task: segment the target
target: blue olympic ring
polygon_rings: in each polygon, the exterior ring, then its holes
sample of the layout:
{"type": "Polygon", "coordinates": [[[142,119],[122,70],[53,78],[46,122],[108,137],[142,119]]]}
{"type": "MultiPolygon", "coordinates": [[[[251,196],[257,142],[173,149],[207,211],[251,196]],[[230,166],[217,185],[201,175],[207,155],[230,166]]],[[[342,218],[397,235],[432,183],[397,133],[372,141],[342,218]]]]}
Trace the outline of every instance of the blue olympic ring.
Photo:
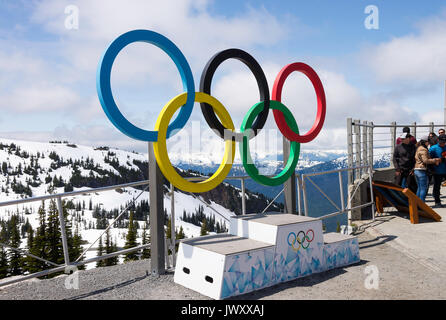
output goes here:
{"type": "Polygon", "coordinates": [[[134,42],[146,42],[155,45],[167,53],[174,62],[180,73],[183,85],[183,89],[187,92],[187,99],[185,104],[180,110],[177,117],[169,126],[167,132],[167,138],[177,130],[183,128],[191,115],[195,99],[195,90],[194,81],[191,69],[185,57],[175,44],[161,34],[148,30],[134,30],[123,34],[113,41],[105,52],[100,61],[97,73],[97,80],[96,85],[99,98],[102,107],[109,120],[122,132],[128,136],[138,140],[156,142],[158,137],[158,132],[145,130],[138,127],[129,122],[122,114],[119,110],[112,95],[110,80],[112,66],[117,55],[127,45],[134,42]]]}

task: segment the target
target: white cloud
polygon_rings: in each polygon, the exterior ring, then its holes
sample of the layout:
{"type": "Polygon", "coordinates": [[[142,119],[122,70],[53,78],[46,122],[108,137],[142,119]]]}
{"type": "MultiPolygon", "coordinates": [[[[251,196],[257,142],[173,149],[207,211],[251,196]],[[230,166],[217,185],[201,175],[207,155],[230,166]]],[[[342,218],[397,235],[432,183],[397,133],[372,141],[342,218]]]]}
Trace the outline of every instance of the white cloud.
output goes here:
{"type": "MultiPolygon", "coordinates": [[[[344,128],[348,117],[370,120],[380,123],[388,123],[390,118],[396,121],[407,121],[412,118],[411,122],[418,120],[418,115],[394,101],[389,97],[372,96],[366,97],[340,73],[333,72],[328,70],[320,70],[313,66],[323,84],[326,97],[327,109],[325,124],[325,128],[344,128]]],[[[255,79],[249,70],[230,72],[215,82],[213,93],[227,108],[232,116],[240,123],[245,114],[253,104],[258,102],[258,90],[255,79]]],[[[293,72],[285,82],[282,93],[282,101],[293,113],[302,133],[311,128],[315,120],[317,109],[316,94],[309,79],[301,73],[293,72]]],[[[271,91],[276,76],[280,69],[279,65],[267,64],[264,67],[271,91]]],[[[272,121],[268,123],[275,125],[272,121]]]]}
{"type": "Polygon", "coordinates": [[[378,80],[385,82],[396,82],[400,81],[408,83],[412,83],[444,81],[446,77],[446,65],[444,62],[446,55],[446,43],[444,35],[446,34],[446,12],[441,16],[425,20],[417,25],[418,29],[417,33],[394,38],[377,46],[367,48],[363,54],[363,61],[372,71],[376,76],[378,80]]]}
{"type": "MultiPolygon", "coordinates": [[[[197,91],[201,71],[208,59],[218,51],[230,47],[240,47],[257,57],[264,47],[271,48],[287,39],[290,29],[295,32],[300,30],[268,12],[263,8],[255,9],[244,6],[236,16],[210,14],[211,1],[201,0],[156,1],[80,0],[74,4],[79,7],[79,30],[67,30],[63,23],[67,16],[63,10],[74,1],[47,0],[35,3],[32,23],[43,26],[51,40],[45,43],[36,39],[20,49],[18,43],[6,43],[7,48],[0,52],[0,83],[2,89],[0,107],[21,112],[64,110],[71,121],[76,120],[82,125],[56,130],[50,134],[62,134],[68,139],[87,144],[96,144],[97,141],[130,145],[133,141],[122,134],[109,123],[97,100],[95,82],[97,64],[107,45],[119,35],[133,29],[151,29],[163,34],[176,43],[188,60],[194,73],[197,91]],[[103,119],[105,126],[91,125],[93,120],[103,119]]],[[[149,112],[161,109],[165,102],[182,91],[178,73],[172,61],[159,49],[146,44],[130,45],[119,55],[113,68],[112,85],[115,98],[123,113],[138,124],[147,128],[153,127],[155,117],[149,112]]],[[[446,22],[439,19],[420,25],[419,34],[401,37],[371,48],[363,57],[376,76],[383,81],[434,81],[445,78],[445,68],[438,58],[446,53],[444,38],[446,22]]],[[[372,120],[376,123],[419,121],[420,117],[393,97],[374,94],[366,96],[341,73],[311,65],[319,74],[324,85],[327,99],[327,115],[324,129],[312,145],[345,145],[345,122],[347,117],[372,120]]],[[[224,62],[216,77],[212,92],[228,109],[237,128],[248,109],[258,101],[258,89],[253,75],[239,61],[224,62]]],[[[286,82],[282,100],[294,113],[300,129],[303,133],[312,126],[316,113],[316,97],[310,82],[305,76],[293,73],[286,82]]],[[[269,61],[259,61],[266,74],[271,91],[275,76],[282,66],[277,64],[272,54],[269,61]]],[[[267,127],[271,128],[275,125],[271,112],[267,127]]]]}
{"type": "Polygon", "coordinates": [[[36,113],[54,111],[59,111],[66,110],[77,105],[80,101],[77,93],[70,89],[53,84],[38,84],[27,87],[16,87],[10,92],[3,94],[2,98],[0,101],[0,108],[3,110],[7,110],[19,113],[23,113],[36,112],[36,113]]]}
{"type": "MultiPolygon", "coordinates": [[[[209,14],[210,1],[138,1],[126,2],[114,0],[94,1],[81,0],[74,3],[79,9],[79,30],[69,30],[65,28],[65,6],[74,4],[72,1],[48,0],[34,2],[30,22],[37,32],[46,31],[44,41],[38,37],[30,41],[19,38],[3,43],[0,52],[0,107],[22,112],[65,110],[70,120],[88,121],[92,117],[102,115],[103,122],[107,120],[95,99],[96,95],[96,71],[99,60],[108,44],[121,34],[133,29],[150,29],[163,34],[176,43],[188,60],[194,73],[196,86],[198,86],[199,76],[206,61],[217,51],[232,46],[247,49],[257,46],[269,46],[287,37],[287,26],[263,9],[242,8],[236,16],[209,14]],[[98,112],[93,111],[97,106],[98,112]]],[[[158,110],[152,104],[162,101],[159,105],[159,111],[170,98],[183,91],[180,78],[173,62],[159,48],[143,43],[129,45],[117,58],[112,71],[112,86],[115,98],[123,114],[142,119],[147,115],[143,110],[158,110]]],[[[154,126],[148,122],[147,127],[154,126]]]]}
{"type": "Polygon", "coordinates": [[[444,118],[444,110],[433,110],[426,112],[421,115],[421,123],[426,124],[433,122],[436,124],[443,124],[444,118]]]}
{"type": "MultiPolygon", "coordinates": [[[[49,32],[63,36],[65,53],[76,67],[85,70],[95,70],[99,59],[107,45],[119,35],[133,29],[147,29],[157,31],[170,39],[181,49],[192,66],[201,68],[209,57],[218,50],[225,49],[229,46],[240,46],[248,48],[258,45],[265,46],[272,45],[284,39],[288,33],[287,28],[283,23],[263,9],[256,9],[248,8],[241,10],[240,15],[233,17],[220,16],[208,14],[209,1],[180,0],[176,1],[148,1],[144,0],[127,2],[116,0],[89,1],[84,0],[75,3],[79,10],[79,30],[69,30],[64,27],[64,9],[71,1],[50,0],[39,3],[33,15],[33,21],[43,24],[49,32]]],[[[127,66],[131,69],[146,71],[149,65],[156,66],[158,61],[147,62],[147,55],[134,57],[127,66]]]]}

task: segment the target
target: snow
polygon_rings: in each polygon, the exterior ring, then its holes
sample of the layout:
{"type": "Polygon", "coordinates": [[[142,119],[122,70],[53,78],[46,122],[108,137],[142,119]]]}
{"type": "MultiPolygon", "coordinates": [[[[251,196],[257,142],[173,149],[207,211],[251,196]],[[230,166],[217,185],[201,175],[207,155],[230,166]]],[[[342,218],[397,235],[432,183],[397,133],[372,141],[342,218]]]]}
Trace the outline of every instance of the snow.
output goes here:
{"type": "MultiPolygon", "coordinates": [[[[9,155],[6,148],[0,151],[0,164],[6,162],[14,169],[21,163],[22,169],[31,164],[31,155],[36,156],[39,151],[41,157],[37,160],[42,169],[37,175],[42,183],[39,187],[31,187],[33,197],[48,195],[49,184],[44,184],[47,175],[61,177],[66,181],[70,179],[73,169],[71,165],[61,167],[55,170],[50,168],[52,161],[49,157],[50,153],[54,151],[64,162],[71,158],[73,161],[80,160],[92,159],[95,165],[98,164],[100,168],[118,173],[114,168],[103,160],[109,151],[115,154],[112,158],[118,159],[120,165],[139,170],[137,166],[133,164],[133,160],[147,161],[147,155],[143,155],[116,149],[102,150],[96,150],[92,147],[78,145],[74,148],[68,146],[64,143],[42,143],[0,138],[0,143],[7,145],[14,144],[20,148],[20,152],[27,152],[30,157],[25,159],[13,153],[9,155]]],[[[138,197],[137,202],[149,199],[150,192],[146,191],[142,192],[134,188],[125,188],[121,193],[114,190],[102,192],[96,192],[63,198],[67,200],[71,200],[75,203],[84,201],[86,205],[82,222],[77,225],[83,240],[89,242],[84,245],[84,250],[98,238],[104,230],[88,229],[89,222],[96,223],[96,219],[93,216],[93,210],[87,210],[91,199],[93,207],[97,205],[107,210],[117,209],[138,197]]],[[[176,191],[174,195],[175,203],[175,228],[177,232],[182,226],[186,237],[196,237],[200,235],[200,227],[181,221],[184,209],[187,213],[193,213],[200,206],[204,206],[204,213],[208,216],[215,216],[215,220],[222,223],[228,220],[234,213],[215,203],[211,203],[212,208],[206,206],[199,200],[190,195],[176,191]],[[221,216],[211,209],[213,208],[221,214],[221,216]]],[[[7,218],[18,212],[28,219],[34,230],[39,226],[38,210],[41,205],[40,201],[28,203],[4,207],[0,207],[0,218],[7,218]],[[30,214],[23,214],[27,208],[30,214]]],[[[125,237],[127,229],[112,227],[110,231],[111,238],[117,243],[118,248],[122,248],[125,244],[125,237]]],[[[0,203],[21,198],[24,196],[16,194],[10,189],[8,193],[0,192],[0,203]]],[[[165,195],[164,205],[169,217],[171,212],[171,200],[169,195],[165,195]]],[[[17,182],[21,182],[26,186],[26,180],[32,177],[24,173],[19,177],[15,176],[17,182]]],[[[96,256],[97,241],[86,255],[87,259],[96,256]]],[[[144,222],[139,221],[138,242],[141,243],[142,229],[144,222]]],[[[0,174],[0,185],[5,185],[7,178],[5,174],[0,174]]],[[[89,176],[91,171],[79,167],[82,176],[89,176]]],[[[65,188],[56,188],[53,193],[63,193],[65,188]]],[[[74,188],[74,191],[85,191],[91,188],[74,188]]],[[[21,247],[26,248],[26,239],[23,238],[21,247]]],[[[74,210],[70,210],[69,219],[73,217],[74,210]]],[[[49,208],[49,202],[45,201],[45,207],[49,208]]],[[[74,231],[76,223],[73,222],[72,230],[74,231]]],[[[86,268],[94,267],[94,262],[86,268]]],[[[114,220],[110,219],[109,224],[114,220]]],[[[9,177],[12,182],[13,177],[9,177]]]]}
{"type": "MultiPolygon", "coordinates": [[[[74,168],[70,165],[61,167],[57,169],[51,169],[52,160],[49,156],[51,152],[56,152],[58,156],[66,162],[69,158],[74,161],[91,159],[93,163],[103,169],[119,174],[110,164],[106,163],[104,159],[110,151],[114,155],[109,158],[118,160],[120,165],[130,169],[139,170],[137,166],[133,164],[133,160],[147,162],[147,154],[140,154],[111,148],[107,150],[100,150],[93,147],[78,145],[74,148],[69,146],[65,143],[44,143],[0,138],[0,143],[7,145],[14,144],[20,148],[20,152],[26,152],[31,156],[25,159],[13,153],[9,154],[6,148],[0,151],[0,164],[6,162],[14,169],[21,163],[22,170],[31,163],[31,157],[41,153],[38,162],[42,169],[37,174],[42,184],[38,187],[31,187],[33,197],[49,195],[49,184],[45,184],[45,179],[48,175],[52,178],[56,176],[68,181],[72,174],[74,168]]],[[[72,231],[77,226],[83,240],[86,240],[85,249],[96,240],[104,230],[88,229],[89,223],[96,223],[92,210],[87,210],[91,200],[94,206],[98,205],[107,210],[118,209],[138,197],[137,202],[149,199],[150,192],[126,187],[123,192],[111,191],[89,193],[64,198],[75,202],[86,202],[81,224],[72,223],[72,231]]],[[[193,213],[199,206],[203,206],[204,214],[209,217],[214,216],[216,221],[229,227],[228,219],[235,213],[212,201],[208,206],[190,194],[174,191],[175,229],[178,231],[182,227],[186,237],[200,237],[200,227],[181,220],[184,210],[188,213],[193,213]]],[[[335,159],[341,163],[346,163],[345,151],[335,150],[327,150],[323,151],[301,151],[300,159],[298,163],[297,170],[335,159]]],[[[41,205],[39,201],[24,204],[0,207],[0,219],[9,217],[17,212],[23,213],[26,209],[31,213],[23,216],[28,219],[34,230],[39,226],[38,210],[41,205]]],[[[195,156],[175,153],[170,155],[173,164],[190,161],[205,166],[219,165],[218,161],[210,156],[213,152],[208,153],[193,153],[195,156]]],[[[271,174],[283,164],[278,155],[269,153],[257,154],[253,153],[253,158],[260,162],[259,169],[262,174],[271,174]]],[[[118,249],[124,246],[127,229],[112,227],[110,233],[112,240],[117,243],[118,249]]],[[[10,188],[8,193],[0,192],[0,203],[21,198],[24,196],[16,194],[10,188]]],[[[171,197],[168,193],[164,195],[164,206],[169,216],[171,213],[171,197]]],[[[96,257],[98,240],[86,254],[86,258],[96,257]]],[[[26,186],[26,179],[31,179],[30,175],[24,173],[19,177],[15,176],[17,182],[21,182],[26,186]]],[[[144,222],[139,221],[138,241],[141,245],[142,229],[144,222]]],[[[81,175],[86,177],[90,176],[90,170],[79,167],[81,175]]],[[[0,173],[0,185],[5,186],[7,178],[5,174],[0,173]]],[[[74,191],[85,191],[91,188],[83,187],[74,189],[74,191]]],[[[53,193],[63,193],[65,188],[57,188],[53,193]]],[[[75,210],[69,210],[69,219],[73,218],[75,210]]],[[[21,247],[26,249],[26,239],[23,239],[21,247]]],[[[90,263],[87,268],[94,268],[96,263],[90,263]]],[[[45,207],[49,208],[49,201],[45,201],[45,207]]],[[[96,177],[100,177],[98,173],[92,172],[96,177]]],[[[250,197],[248,192],[245,197],[250,197]]],[[[236,188],[241,194],[240,189],[236,188]]]]}

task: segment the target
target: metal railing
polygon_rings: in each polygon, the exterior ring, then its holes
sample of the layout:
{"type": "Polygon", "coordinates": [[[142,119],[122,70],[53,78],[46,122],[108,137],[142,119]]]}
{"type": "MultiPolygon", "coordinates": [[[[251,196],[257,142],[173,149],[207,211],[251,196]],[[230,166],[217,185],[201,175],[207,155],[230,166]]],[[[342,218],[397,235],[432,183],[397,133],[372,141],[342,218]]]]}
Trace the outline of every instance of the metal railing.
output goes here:
{"type": "MultiPolygon", "coordinates": [[[[56,201],[59,219],[61,234],[64,259],[64,264],[60,265],[48,260],[38,257],[18,248],[14,248],[4,243],[0,243],[1,246],[46,263],[56,268],[54,268],[26,275],[10,280],[1,280],[0,287],[29,279],[48,275],[64,271],[67,273],[72,270],[72,267],[76,267],[132,252],[141,250],[146,248],[150,248],[150,244],[142,245],[91,258],[85,260],[81,260],[82,258],[107,231],[126,213],[128,209],[149,187],[149,179],[141,181],[117,185],[62,193],[0,202],[0,207],[16,205],[34,202],[40,202],[48,200],[52,200],[56,201]],[[122,189],[140,186],[146,186],[128,205],[118,215],[101,233],[79,256],[75,261],[70,261],[69,256],[69,252],[62,201],[63,198],[122,189]]],[[[174,187],[171,184],[169,194],[171,202],[171,241],[167,242],[167,238],[165,238],[165,257],[166,265],[174,267],[176,262],[175,247],[179,240],[176,240],[174,187]],[[169,249],[171,252],[171,263],[169,263],[169,249]]],[[[225,180],[241,180],[242,204],[242,214],[246,214],[246,193],[245,180],[251,178],[248,176],[229,176],[225,180]]],[[[197,199],[225,220],[229,221],[229,219],[199,197],[191,193],[188,193],[192,196],[197,199]]],[[[194,181],[199,181],[207,179],[207,177],[188,177],[187,180],[194,181]]],[[[267,205],[263,212],[273,204],[278,196],[267,205]]]]}
{"type": "MultiPolygon", "coordinates": [[[[305,217],[309,215],[309,211],[307,199],[307,190],[306,181],[308,180],[337,210],[337,211],[318,217],[321,220],[349,213],[353,210],[371,206],[372,210],[372,219],[375,220],[375,208],[372,185],[373,169],[371,166],[361,166],[357,167],[353,167],[314,173],[302,174],[301,183],[301,188],[303,193],[305,217]],[[348,172],[358,170],[364,170],[367,169],[368,175],[371,201],[352,207],[351,203],[354,196],[358,189],[357,187],[352,193],[348,195],[347,206],[345,205],[344,186],[342,175],[343,172],[348,172]],[[311,178],[312,177],[327,174],[332,174],[334,173],[338,173],[339,188],[340,202],[341,206],[339,207],[334,200],[329,197],[311,178]]],[[[349,218],[349,225],[351,224],[350,217],[349,218]]]]}
{"type": "MultiPolygon", "coordinates": [[[[82,258],[104,234],[108,230],[115,224],[128,209],[149,187],[149,180],[141,181],[99,188],[93,188],[85,190],[68,192],[8,201],[0,203],[0,207],[15,205],[39,201],[52,200],[56,200],[59,219],[64,257],[64,265],[59,265],[47,260],[35,256],[20,249],[10,247],[9,245],[0,243],[0,245],[19,252],[24,255],[40,260],[55,267],[50,269],[26,275],[10,280],[1,280],[0,287],[33,278],[49,275],[55,273],[72,271],[72,268],[140,250],[150,248],[151,244],[146,244],[83,260],[82,258]],[[146,186],[130,204],[124,209],[119,214],[99,236],[98,238],[89,245],[75,261],[70,261],[68,253],[67,237],[66,232],[62,201],[63,198],[94,193],[99,193],[107,191],[138,187],[139,186],[146,186]]],[[[297,200],[298,204],[297,214],[309,216],[305,181],[307,180],[314,184],[310,177],[318,175],[333,173],[338,172],[341,200],[341,207],[335,206],[340,210],[317,218],[324,219],[346,213],[356,208],[345,207],[344,202],[344,196],[342,178],[342,172],[352,170],[362,169],[365,166],[322,172],[296,175],[297,184],[297,200]],[[301,209],[301,191],[303,193],[304,213],[301,209]]],[[[175,216],[175,188],[171,184],[169,194],[171,202],[171,239],[168,244],[166,236],[164,250],[166,264],[174,269],[176,260],[175,247],[180,241],[176,239],[175,216]],[[171,262],[169,265],[169,249],[171,252],[171,262]]],[[[246,214],[246,191],[245,180],[251,178],[248,176],[228,176],[224,180],[240,180],[241,184],[242,202],[242,215],[246,214]]],[[[194,194],[189,193],[194,197],[200,201],[225,220],[229,222],[228,218],[202,199],[194,194]]],[[[261,213],[265,213],[275,202],[285,189],[283,188],[267,205],[261,213]]],[[[197,181],[207,179],[207,177],[189,177],[188,180],[197,181]]],[[[332,204],[335,203],[318,187],[317,187],[332,204]]],[[[372,203],[365,204],[359,207],[365,206],[374,205],[372,196],[372,203]]],[[[369,166],[369,174],[372,175],[372,170],[369,166]]]]}
{"type": "MultiPolygon", "coordinates": [[[[58,265],[50,261],[30,254],[20,249],[16,248],[0,243],[0,246],[6,247],[12,250],[18,251],[23,254],[30,257],[35,258],[50,265],[55,265],[58,267],[22,276],[14,279],[3,281],[0,283],[0,287],[29,279],[48,275],[64,271],[68,273],[72,268],[117,256],[122,254],[126,254],[135,251],[141,250],[146,248],[150,248],[150,244],[143,245],[132,248],[120,250],[112,253],[84,260],[81,260],[85,254],[99,239],[107,230],[111,228],[116,221],[125,213],[129,206],[121,212],[118,216],[96,240],[73,262],[70,261],[69,256],[69,252],[62,201],[63,198],[81,195],[86,195],[92,193],[97,193],[131,187],[135,187],[139,186],[148,185],[148,180],[98,188],[94,188],[80,191],[75,191],[28,198],[1,202],[0,207],[15,205],[26,203],[49,200],[55,200],[57,205],[58,214],[61,233],[62,245],[64,257],[64,265],[58,265]]],[[[134,202],[147,188],[148,186],[132,201],[134,202]]]]}
{"type": "MultiPolygon", "coordinates": [[[[372,166],[373,169],[377,160],[385,158],[389,160],[389,167],[393,167],[392,159],[398,136],[402,128],[406,127],[410,127],[410,132],[416,139],[431,132],[435,132],[435,128],[444,128],[444,124],[434,124],[434,121],[427,124],[417,124],[416,122],[409,124],[398,124],[395,122],[388,124],[375,124],[370,121],[351,120],[353,118],[347,118],[347,139],[348,167],[372,166]]],[[[358,169],[348,173],[348,184],[350,185],[364,173],[364,169],[358,169]]]]}

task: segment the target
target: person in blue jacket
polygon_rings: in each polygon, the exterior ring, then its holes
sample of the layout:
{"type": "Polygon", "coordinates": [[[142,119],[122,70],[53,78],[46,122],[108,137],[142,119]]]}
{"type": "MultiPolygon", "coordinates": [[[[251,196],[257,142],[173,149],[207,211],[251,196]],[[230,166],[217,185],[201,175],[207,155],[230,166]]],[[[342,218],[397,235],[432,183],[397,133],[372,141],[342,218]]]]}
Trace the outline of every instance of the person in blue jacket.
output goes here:
{"type": "Polygon", "coordinates": [[[446,134],[442,134],[438,136],[438,143],[432,146],[429,151],[431,158],[441,158],[441,164],[434,166],[434,170],[433,174],[434,180],[433,194],[435,201],[435,205],[438,207],[444,207],[441,203],[440,194],[440,189],[443,179],[446,179],[446,134]]]}

